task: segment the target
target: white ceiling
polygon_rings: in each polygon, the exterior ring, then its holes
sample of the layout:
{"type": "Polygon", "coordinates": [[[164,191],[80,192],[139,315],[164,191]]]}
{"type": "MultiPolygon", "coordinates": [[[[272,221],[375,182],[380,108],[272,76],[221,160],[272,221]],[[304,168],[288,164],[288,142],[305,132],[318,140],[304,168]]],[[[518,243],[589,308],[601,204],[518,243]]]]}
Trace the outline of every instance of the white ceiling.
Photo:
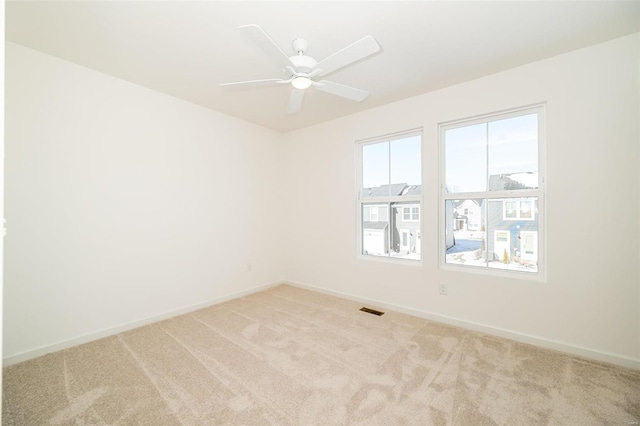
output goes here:
{"type": "Polygon", "coordinates": [[[398,1],[368,2],[364,1],[228,2],[48,1],[43,2],[7,1],[6,6],[6,39],[155,90],[282,132],[304,127],[583,47],[640,31],[640,1],[590,1],[414,2],[398,1]],[[327,79],[367,90],[372,94],[364,102],[358,103],[309,89],[300,114],[286,115],[289,87],[283,86],[245,90],[221,89],[218,83],[281,77],[281,70],[238,30],[238,26],[253,23],[261,25],[286,52],[291,52],[291,39],[304,36],[309,42],[308,54],[320,60],[368,34],[372,35],[383,48],[380,53],[330,75],[327,79]]]}

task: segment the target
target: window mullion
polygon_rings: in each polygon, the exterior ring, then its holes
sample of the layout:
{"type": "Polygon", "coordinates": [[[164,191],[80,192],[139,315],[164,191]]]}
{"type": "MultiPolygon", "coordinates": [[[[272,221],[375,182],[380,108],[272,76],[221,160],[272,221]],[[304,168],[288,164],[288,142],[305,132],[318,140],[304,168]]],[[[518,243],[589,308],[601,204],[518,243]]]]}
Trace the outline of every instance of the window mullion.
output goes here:
{"type": "Polygon", "coordinates": [[[490,234],[489,230],[488,215],[489,210],[488,207],[488,198],[483,198],[484,214],[484,218],[483,222],[484,232],[484,263],[486,268],[490,267],[489,266],[489,240],[490,234]]]}
{"type": "Polygon", "coordinates": [[[485,123],[485,135],[486,141],[485,162],[486,160],[485,167],[485,192],[489,192],[490,189],[489,184],[490,177],[489,179],[489,123],[485,123]]]}
{"type": "Polygon", "coordinates": [[[387,203],[387,212],[388,233],[387,237],[388,241],[388,257],[391,257],[392,247],[392,237],[391,239],[392,231],[392,220],[391,207],[391,203],[387,203]]]}
{"type": "Polygon", "coordinates": [[[421,202],[421,196],[404,196],[375,197],[365,198],[359,201],[363,204],[373,204],[377,203],[381,204],[389,202],[396,203],[400,203],[421,202]]]}
{"type": "Polygon", "coordinates": [[[539,189],[533,189],[529,190],[513,190],[495,191],[477,192],[455,193],[447,193],[442,196],[446,200],[461,200],[466,199],[487,198],[491,199],[500,198],[520,198],[537,197],[541,196],[542,191],[539,189]]]}

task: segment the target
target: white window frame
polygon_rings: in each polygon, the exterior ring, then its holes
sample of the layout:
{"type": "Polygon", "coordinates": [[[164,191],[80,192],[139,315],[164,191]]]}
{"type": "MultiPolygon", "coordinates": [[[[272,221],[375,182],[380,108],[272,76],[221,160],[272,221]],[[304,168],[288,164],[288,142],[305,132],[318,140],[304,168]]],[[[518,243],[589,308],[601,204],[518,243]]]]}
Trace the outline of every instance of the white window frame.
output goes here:
{"type": "MultiPolygon", "coordinates": [[[[363,254],[363,207],[368,204],[373,204],[412,203],[417,204],[421,212],[422,206],[423,195],[407,195],[372,197],[363,197],[362,191],[363,187],[362,183],[363,165],[362,149],[364,146],[406,138],[414,136],[419,136],[421,141],[421,186],[424,190],[424,164],[423,155],[424,151],[423,146],[424,139],[423,134],[423,129],[420,127],[401,132],[389,134],[369,139],[359,140],[355,141],[356,154],[356,201],[357,205],[356,209],[357,213],[356,243],[356,257],[359,259],[384,262],[420,266],[424,260],[421,252],[420,259],[410,259],[391,256],[380,256],[363,254]]],[[[391,234],[391,218],[392,212],[389,210],[387,222],[389,223],[389,239],[391,234]]],[[[397,207],[402,209],[401,215],[404,215],[404,206],[398,204],[397,207]]],[[[424,225],[423,220],[420,224],[420,232],[424,225]]],[[[392,244],[389,240],[389,248],[392,244]]]]}
{"type": "Polygon", "coordinates": [[[511,200],[505,199],[503,202],[503,220],[524,221],[535,221],[535,216],[534,200],[511,200]],[[511,202],[515,203],[515,209],[516,215],[512,218],[507,216],[507,207],[506,209],[507,202],[511,202]],[[528,218],[526,217],[522,217],[522,203],[528,203],[531,205],[530,212],[532,216],[528,218]]]}
{"type": "Polygon", "coordinates": [[[402,216],[403,222],[419,222],[420,220],[420,206],[416,206],[414,205],[412,206],[403,206],[402,209],[402,216]],[[414,214],[413,210],[417,208],[417,218],[414,218],[414,214]],[[408,216],[408,219],[404,218],[408,216]]]}
{"type": "MultiPolygon", "coordinates": [[[[439,162],[440,167],[439,180],[440,184],[439,221],[439,263],[441,269],[462,272],[467,272],[497,276],[510,276],[514,278],[546,281],[546,243],[545,224],[546,214],[545,205],[546,183],[546,103],[540,103],[496,112],[463,119],[439,123],[439,162]],[[538,117],[538,189],[525,189],[494,191],[489,191],[488,186],[486,191],[478,192],[446,193],[445,188],[446,177],[445,170],[446,159],[445,132],[452,129],[516,117],[536,113],[538,117]],[[446,230],[445,203],[449,200],[482,199],[490,200],[495,199],[522,198],[537,197],[537,245],[538,263],[537,272],[519,271],[515,270],[468,265],[446,263],[446,230]]],[[[510,218],[507,220],[536,220],[536,210],[532,209],[532,219],[516,219],[510,218]]],[[[520,216],[520,204],[518,203],[517,216],[520,216]]],[[[487,234],[486,239],[494,237],[487,234]]]]}
{"type": "Polygon", "coordinates": [[[372,222],[378,222],[379,220],[379,209],[380,207],[376,205],[370,205],[369,208],[369,221],[372,222]],[[375,216],[374,213],[374,209],[375,211],[375,216]]]}

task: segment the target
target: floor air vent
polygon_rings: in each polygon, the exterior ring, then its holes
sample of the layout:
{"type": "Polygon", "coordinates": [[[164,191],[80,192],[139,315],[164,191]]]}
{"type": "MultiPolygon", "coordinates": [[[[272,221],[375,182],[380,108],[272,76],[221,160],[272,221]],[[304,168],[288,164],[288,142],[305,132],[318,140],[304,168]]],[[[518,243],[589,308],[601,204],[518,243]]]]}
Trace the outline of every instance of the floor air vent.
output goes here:
{"type": "Polygon", "coordinates": [[[372,309],[364,307],[363,307],[359,310],[361,311],[379,316],[383,315],[385,313],[383,312],[372,309]]]}

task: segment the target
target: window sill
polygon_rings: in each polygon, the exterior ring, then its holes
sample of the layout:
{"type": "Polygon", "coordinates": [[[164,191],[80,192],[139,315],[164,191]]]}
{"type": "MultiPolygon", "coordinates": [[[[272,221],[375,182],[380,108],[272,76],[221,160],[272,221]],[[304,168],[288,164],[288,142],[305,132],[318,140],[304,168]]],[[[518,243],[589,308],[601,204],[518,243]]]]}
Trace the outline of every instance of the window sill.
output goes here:
{"type": "Polygon", "coordinates": [[[402,265],[417,267],[422,267],[423,263],[423,260],[398,258],[394,257],[388,257],[369,255],[365,255],[359,254],[356,256],[357,260],[374,262],[391,264],[402,265]]]}
{"type": "Polygon", "coordinates": [[[500,278],[505,278],[517,280],[543,282],[547,282],[546,276],[542,271],[534,272],[525,272],[477,266],[465,266],[445,263],[440,265],[440,269],[446,271],[465,273],[490,276],[500,278]]]}

